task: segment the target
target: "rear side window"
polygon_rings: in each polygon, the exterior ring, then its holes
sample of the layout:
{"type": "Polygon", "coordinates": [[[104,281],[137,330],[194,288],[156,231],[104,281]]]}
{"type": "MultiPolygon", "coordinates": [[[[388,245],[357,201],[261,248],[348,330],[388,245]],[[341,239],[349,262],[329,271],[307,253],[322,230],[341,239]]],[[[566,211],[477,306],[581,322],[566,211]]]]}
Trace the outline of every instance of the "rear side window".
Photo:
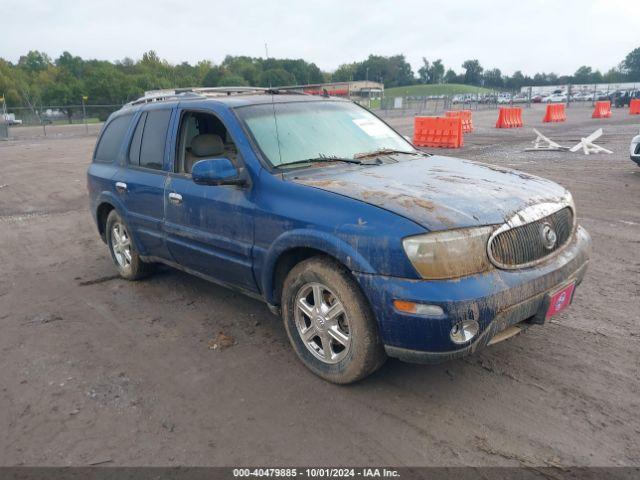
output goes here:
{"type": "Polygon", "coordinates": [[[139,166],[140,162],[140,152],[142,140],[142,136],[146,118],[147,115],[145,111],[140,117],[133,136],[129,150],[128,159],[129,164],[135,165],[139,166]]]}
{"type": "Polygon", "coordinates": [[[148,112],[144,124],[140,149],[139,164],[141,167],[159,170],[163,168],[163,164],[167,131],[171,114],[171,110],[153,110],[148,112]]]}
{"type": "Polygon", "coordinates": [[[96,150],[95,161],[102,162],[113,162],[116,158],[119,152],[130,123],[132,116],[131,114],[118,117],[109,123],[102,135],[96,150]]]}

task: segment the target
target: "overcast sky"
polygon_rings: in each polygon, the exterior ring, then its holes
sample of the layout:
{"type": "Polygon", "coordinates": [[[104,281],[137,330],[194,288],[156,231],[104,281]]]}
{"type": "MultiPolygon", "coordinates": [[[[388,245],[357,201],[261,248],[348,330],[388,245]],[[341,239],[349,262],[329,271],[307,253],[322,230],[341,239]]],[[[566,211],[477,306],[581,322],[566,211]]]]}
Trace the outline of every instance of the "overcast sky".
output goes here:
{"type": "Polygon", "coordinates": [[[640,0],[443,0],[433,1],[323,0],[319,2],[284,0],[153,0],[101,1],[79,0],[0,0],[0,56],[13,62],[29,50],[42,50],[54,58],[66,50],[81,57],[115,60],[127,57],[140,58],[143,52],[152,49],[171,63],[207,59],[220,63],[226,54],[264,56],[266,41],[270,57],[302,58],[314,62],[323,70],[332,71],[342,63],[365,59],[369,53],[385,55],[403,53],[416,71],[423,56],[431,60],[441,57],[446,65],[459,72],[464,59],[477,58],[485,69],[495,67],[510,75],[517,69],[530,74],[541,71],[569,74],[585,64],[604,71],[618,64],[630,50],[640,46],[640,0]]]}

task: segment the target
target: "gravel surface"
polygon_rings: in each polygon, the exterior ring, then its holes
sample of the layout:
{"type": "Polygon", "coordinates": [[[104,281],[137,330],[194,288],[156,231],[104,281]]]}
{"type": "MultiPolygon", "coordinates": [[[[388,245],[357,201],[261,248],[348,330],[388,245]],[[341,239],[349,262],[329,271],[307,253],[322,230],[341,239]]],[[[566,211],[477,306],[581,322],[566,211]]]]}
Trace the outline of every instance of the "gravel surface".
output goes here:
{"type": "MultiPolygon", "coordinates": [[[[85,137],[83,126],[49,128],[45,139],[40,128],[12,128],[14,139],[0,144],[0,465],[368,465],[599,466],[640,465],[640,321],[640,169],[627,158],[630,138],[639,131],[640,119],[617,109],[610,120],[592,120],[587,107],[570,107],[566,124],[543,125],[541,106],[524,111],[525,129],[495,130],[496,111],[475,113],[476,132],[466,135],[464,149],[438,152],[519,169],[558,181],[574,193],[580,222],[591,233],[594,243],[591,266],[570,310],[547,324],[468,358],[436,366],[417,366],[390,360],[378,373],[356,385],[341,388],[314,377],[298,362],[287,341],[281,321],[260,302],[167,268],[146,281],[131,283],[119,279],[89,215],[84,175],[94,146],[96,127],[85,137]],[[563,152],[524,152],[534,137],[532,125],[563,145],[571,145],[601,126],[605,131],[600,143],[615,154],[585,156],[563,152]],[[213,348],[225,337],[225,348],[213,348]]],[[[389,119],[403,133],[411,135],[412,117],[389,119]]]]}

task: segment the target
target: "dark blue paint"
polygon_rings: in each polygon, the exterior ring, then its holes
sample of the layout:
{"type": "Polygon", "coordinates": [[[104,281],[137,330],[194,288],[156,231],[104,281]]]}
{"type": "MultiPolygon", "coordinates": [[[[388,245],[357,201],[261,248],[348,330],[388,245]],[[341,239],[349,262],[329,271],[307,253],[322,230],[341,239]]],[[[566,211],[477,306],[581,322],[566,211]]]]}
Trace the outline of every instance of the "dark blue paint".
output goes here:
{"type": "MultiPolygon", "coordinates": [[[[530,203],[559,198],[567,192],[555,183],[516,172],[445,157],[420,158],[376,167],[332,164],[280,174],[265,163],[232,109],[248,104],[272,101],[265,95],[164,102],[126,109],[111,116],[136,113],[118,157],[110,164],[93,162],[87,174],[93,217],[102,203],[110,204],[122,214],[130,226],[136,247],[147,257],[173,264],[260,296],[272,304],[279,304],[273,275],[279,259],[291,249],[310,248],[334,257],[354,274],[375,313],[384,343],[390,346],[433,352],[458,350],[447,337],[452,324],[461,319],[475,317],[485,329],[500,311],[550,289],[584,270],[590,239],[582,229],[571,247],[540,267],[511,271],[493,270],[487,273],[448,281],[427,281],[420,279],[404,252],[401,239],[428,231],[504,222],[505,218],[530,203]],[[240,178],[242,185],[207,185],[195,183],[191,177],[173,173],[180,114],[185,109],[215,113],[224,124],[237,147],[241,164],[234,167],[226,158],[197,162],[193,174],[204,183],[240,178]],[[126,167],[127,150],[140,111],[168,107],[173,110],[160,171],[126,167]],[[391,306],[394,299],[419,301],[441,305],[445,313],[436,319],[400,314],[391,306]],[[182,195],[180,206],[167,201],[169,192],[182,195]],[[117,181],[128,183],[126,194],[114,189],[117,181]]],[[[336,101],[277,95],[275,101],[336,101]]]]}

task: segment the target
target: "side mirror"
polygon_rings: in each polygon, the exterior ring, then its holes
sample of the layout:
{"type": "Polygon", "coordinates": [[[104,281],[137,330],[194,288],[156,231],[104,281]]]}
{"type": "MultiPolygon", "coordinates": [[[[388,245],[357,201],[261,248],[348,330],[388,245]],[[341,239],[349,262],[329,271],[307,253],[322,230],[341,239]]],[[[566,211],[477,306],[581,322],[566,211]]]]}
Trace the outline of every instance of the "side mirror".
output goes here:
{"type": "Polygon", "coordinates": [[[205,185],[242,185],[246,183],[244,179],[240,177],[239,172],[228,158],[221,157],[201,160],[195,163],[192,168],[192,179],[196,184],[205,185]]]}

